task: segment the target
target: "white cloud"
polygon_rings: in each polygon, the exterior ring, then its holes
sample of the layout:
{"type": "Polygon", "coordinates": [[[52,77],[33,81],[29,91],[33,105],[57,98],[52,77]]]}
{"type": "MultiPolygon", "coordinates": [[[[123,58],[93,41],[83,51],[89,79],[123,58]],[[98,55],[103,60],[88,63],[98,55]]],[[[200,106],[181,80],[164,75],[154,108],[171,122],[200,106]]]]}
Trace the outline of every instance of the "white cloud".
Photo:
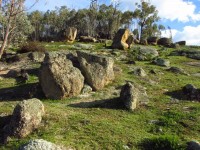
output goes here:
{"type": "MultiPolygon", "coordinates": [[[[189,45],[200,45],[200,37],[199,39],[200,31],[200,25],[196,26],[197,27],[193,26],[185,26],[182,31],[179,31],[175,29],[170,30],[172,31],[173,42],[174,40],[174,42],[181,41],[186,41],[186,44],[189,45]]],[[[169,31],[163,31],[162,34],[163,37],[170,37],[170,35],[169,31]]]]}
{"type": "MultiPolygon", "coordinates": [[[[153,4],[159,12],[159,16],[163,19],[166,19],[172,21],[177,20],[181,22],[198,21],[200,21],[200,13],[197,13],[195,12],[197,9],[196,5],[192,2],[188,0],[189,1],[181,0],[151,0],[151,4],[153,4]]],[[[135,8],[135,4],[136,2],[140,2],[140,0],[121,0],[122,8],[122,9],[127,10],[134,10],[135,8]]]]}
{"type": "Polygon", "coordinates": [[[181,0],[152,0],[152,4],[155,5],[159,12],[159,16],[162,18],[167,19],[171,21],[177,20],[181,22],[195,21],[199,21],[200,19],[200,14],[196,13],[195,14],[196,9],[196,5],[195,7],[194,3],[188,1],[188,2],[181,0]]]}

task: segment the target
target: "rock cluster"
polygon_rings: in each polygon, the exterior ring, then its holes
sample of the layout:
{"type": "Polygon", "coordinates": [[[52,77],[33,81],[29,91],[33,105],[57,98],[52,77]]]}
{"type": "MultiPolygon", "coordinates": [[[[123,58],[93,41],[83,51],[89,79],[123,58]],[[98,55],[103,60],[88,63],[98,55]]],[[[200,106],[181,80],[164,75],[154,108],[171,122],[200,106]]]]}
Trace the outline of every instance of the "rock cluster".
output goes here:
{"type": "Polygon", "coordinates": [[[114,61],[110,58],[88,53],[89,52],[77,51],[77,59],[76,56],[68,58],[69,54],[56,52],[51,52],[46,54],[45,59],[41,66],[39,78],[42,89],[47,98],[56,99],[63,99],[67,97],[76,96],[80,94],[82,90],[85,82],[86,83],[91,86],[93,90],[97,90],[101,89],[106,85],[111,82],[114,78],[114,74],[113,67],[114,61]]]}

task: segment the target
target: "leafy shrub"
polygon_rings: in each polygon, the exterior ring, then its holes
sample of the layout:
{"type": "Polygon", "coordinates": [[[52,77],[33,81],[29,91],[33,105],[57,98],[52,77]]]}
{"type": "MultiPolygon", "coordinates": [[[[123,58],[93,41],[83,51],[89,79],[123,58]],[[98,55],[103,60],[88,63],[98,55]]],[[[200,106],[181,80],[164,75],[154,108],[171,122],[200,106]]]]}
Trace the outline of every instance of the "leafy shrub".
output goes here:
{"type": "Polygon", "coordinates": [[[163,136],[151,138],[152,139],[145,139],[141,144],[142,149],[145,150],[183,150],[186,148],[182,145],[180,145],[180,141],[178,137],[176,136],[167,135],[163,135],[163,136]]]}
{"type": "Polygon", "coordinates": [[[23,44],[18,51],[18,53],[22,53],[33,52],[45,52],[46,50],[44,46],[37,42],[30,42],[23,44]]]}

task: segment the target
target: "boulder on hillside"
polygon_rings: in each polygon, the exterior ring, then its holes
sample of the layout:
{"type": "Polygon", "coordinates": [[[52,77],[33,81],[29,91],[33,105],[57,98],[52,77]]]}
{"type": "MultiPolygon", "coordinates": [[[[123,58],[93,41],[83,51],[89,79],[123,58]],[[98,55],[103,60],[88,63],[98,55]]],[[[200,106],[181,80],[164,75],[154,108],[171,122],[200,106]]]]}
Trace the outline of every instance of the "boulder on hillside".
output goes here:
{"type": "Polygon", "coordinates": [[[181,46],[185,46],[186,45],[186,41],[179,41],[174,44],[179,44],[181,46]]]}
{"type": "Polygon", "coordinates": [[[94,90],[97,90],[102,89],[102,88],[113,80],[114,80],[114,75],[113,66],[114,62],[112,58],[97,55],[88,53],[89,52],[77,51],[78,58],[80,65],[81,70],[85,78],[86,83],[91,86],[94,90]]]}
{"type": "Polygon", "coordinates": [[[47,98],[56,99],[62,99],[64,98],[79,95],[83,87],[84,83],[84,78],[79,69],[73,66],[73,64],[71,60],[67,59],[67,55],[57,52],[50,52],[52,53],[47,53],[44,61],[41,66],[40,71],[39,80],[44,93],[47,98]]]}
{"type": "Polygon", "coordinates": [[[188,142],[187,145],[187,149],[185,150],[200,150],[200,143],[197,141],[193,141],[195,140],[188,142]]]}
{"type": "MultiPolygon", "coordinates": [[[[59,146],[55,144],[42,139],[34,139],[36,140],[31,140],[27,143],[23,145],[18,149],[20,150],[67,150],[66,148],[59,146]]],[[[70,150],[69,148],[68,150],[70,150]]]]}
{"type": "Polygon", "coordinates": [[[136,86],[129,82],[128,82],[123,86],[122,87],[120,94],[120,99],[123,103],[126,109],[131,110],[131,111],[135,109],[136,109],[137,105],[140,104],[147,104],[149,100],[148,97],[148,96],[145,90],[140,87],[141,88],[136,87],[136,86]]]}
{"type": "Polygon", "coordinates": [[[38,128],[41,122],[42,118],[44,114],[44,106],[40,100],[35,98],[32,99],[24,100],[17,105],[14,109],[10,122],[4,129],[5,134],[9,136],[14,136],[20,138],[26,137],[29,134],[35,129],[38,128]]]}
{"type": "Polygon", "coordinates": [[[112,46],[110,46],[114,49],[121,49],[123,50],[129,48],[129,43],[128,45],[127,41],[130,35],[130,30],[128,29],[119,29],[115,36],[113,40],[112,46]]]}
{"type": "Polygon", "coordinates": [[[145,77],[147,75],[145,71],[144,72],[143,68],[137,68],[134,70],[134,74],[141,77],[145,77]]]}
{"type": "Polygon", "coordinates": [[[158,58],[154,60],[153,63],[159,66],[169,67],[170,65],[170,61],[165,59],[159,58],[158,58]]]}
{"type": "Polygon", "coordinates": [[[146,47],[139,47],[138,51],[139,53],[139,55],[141,55],[145,57],[146,59],[144,60],[150,60],[158,56],[159,56],[159,54],[157,50],[153,48],[145,46],[146,47]]]}
{"type": "Polygon", "coordinates": [[[164,37],[159,39],[158,38],[157,44],[160,45],[168,47],[172,44],[172,40],[169,38],[164,37]]]}
{"type": "Polygon", "coordinates": [[[149,37],[147,40],[148,44],[155,45],[157,45],[158,39],[160,38],[156,37],[149,37]]]}
{"type": "Polygon", "coordinates": [[[77,29],[73,27],[69,27],[68,29],[67,27],[65,34],[66,34],[66,38],[67,42],[71,42],[70,43],[74,42],[75,39],[77,34],[77,29]]]}
{"type": "Polygon", "coordinates": [[[79,42],[84,42],[88,43],[89,42],[93,42],[94,43],[98,41],[93,37],[87,36],[80,36],[79,38],[79,42]]]}

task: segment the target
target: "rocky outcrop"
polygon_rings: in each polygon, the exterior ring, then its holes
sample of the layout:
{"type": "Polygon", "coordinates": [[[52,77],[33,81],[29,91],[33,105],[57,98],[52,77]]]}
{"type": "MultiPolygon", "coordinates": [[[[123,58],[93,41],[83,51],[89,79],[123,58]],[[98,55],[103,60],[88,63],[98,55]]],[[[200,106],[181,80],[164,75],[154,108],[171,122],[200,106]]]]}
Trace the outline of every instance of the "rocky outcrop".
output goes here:
{"type": "Polygon", "coordinates": [[[130,30],[128,29],[119,29],[115,36],[113,40],[112,47],[114,49],[121,49],[123,50],[129,48],[129,43],[128,45],[127,41],[130,35],[130,30]]]}
{"type": "Polygon", "coordinates": [[[93,37],[87,36],[80,36],[79,40],[80,42],[84,42],[88,43],[89,42],[93,42],[93,43],[98,41],[93,37]]]}
{"type": "Polygon", "coordinates": [[[165,59],[159,58],[158,58],[154,60],[153,63],[160,66],[169,67],[170,65],[170,61],[165,59]]]}
{"type": "Polygon", "coordinates": [[[156,57],[160,55],[159,54],[157,50],[153,48],[145,46],[140,47],[136,48],[137,49],[136,53],[137,55],[137,59],[140,60],[151,60],[156,57]]]}
{"type": "Polygon", "coordinates": [[[160,38],[156,37],[149,37],[147,40],[148,44],[153,45],[157,45],[158,39],[160,38]]]}
{"type": "Polygon", "coordinates": [[[56,52],[50,52],[52,53],[47,53],[44,61],[41,66],[40,71],[39,80],[44,93],[47,98],[56,99],[62,99],[64,98],[79,95],[83,87],[84,83],[84,78],[79,69],[73,66],[72,61],[68,59],[67,60],[67,55],[62,53],[56,52]]]}
{"type": "Polygon", "coordinates": [[[174,44],[179,44],[181,46],[185,46],[186,45],[186,41],[179,41],[174,44]]]}
{"type": "Polygon", "coordinates": [[[74,41],[76,38],[77,33],[77,29],[73,27],[70,27],[66,29],[66,38],[67,42],[71,42],[70,43],[74,42],[74,41]]]}
{"type": "Polygon", "coordinates": [[[20,138],[26,137],[29,134],[35,129],[39,127],[41,121],[44,114],[44,107],[41,101],[35,98],[32,99],[24,100],[17,105],[14,109],[13,113],[11,117],[10,123],[4,128],[6,135],[10,136],[14,136],[20,138]]]}
{"type": "Polygon", "coordinates": [[[136,87],[136,86],[129,82],[127,83],[123,86],[122,87],[120,94],[120,99],[124,105],[126,109],[131,110],[131,111],[135,109],[136,109],[137,105],[140,104],[147,104],[149,100],[147,94],[145,90],[140,87],[141,88],[136,87]]]}
{"type": "Polygon", "coordinates": [[[172,40],[170,38],[162,37],[164,38],[160,38],[157,42],[158,45],[160,45],[168,47],[172,44],[172,40]]]}
{"type": "Polygon", "coordinates": [[[85,78],[86,83],[92,87],[94,89],[92,90],[97,90],[101,89],[106,85],[111,82],[114,78],[114,74],[113,67],[114,62],[112,58],[96,55],[81,51],[77,51],[78,59],[80,64],[80,68],[85,78]]]}
{"type": "Polygon", "coordinates": [[[69,150],[71,149],[67,149],[63,147],[59,146],[55,144],[42,139],[34,139],[36,140],[31,140],[27,143],[23,145],[18,149],[21,150],[69,150]]]}

